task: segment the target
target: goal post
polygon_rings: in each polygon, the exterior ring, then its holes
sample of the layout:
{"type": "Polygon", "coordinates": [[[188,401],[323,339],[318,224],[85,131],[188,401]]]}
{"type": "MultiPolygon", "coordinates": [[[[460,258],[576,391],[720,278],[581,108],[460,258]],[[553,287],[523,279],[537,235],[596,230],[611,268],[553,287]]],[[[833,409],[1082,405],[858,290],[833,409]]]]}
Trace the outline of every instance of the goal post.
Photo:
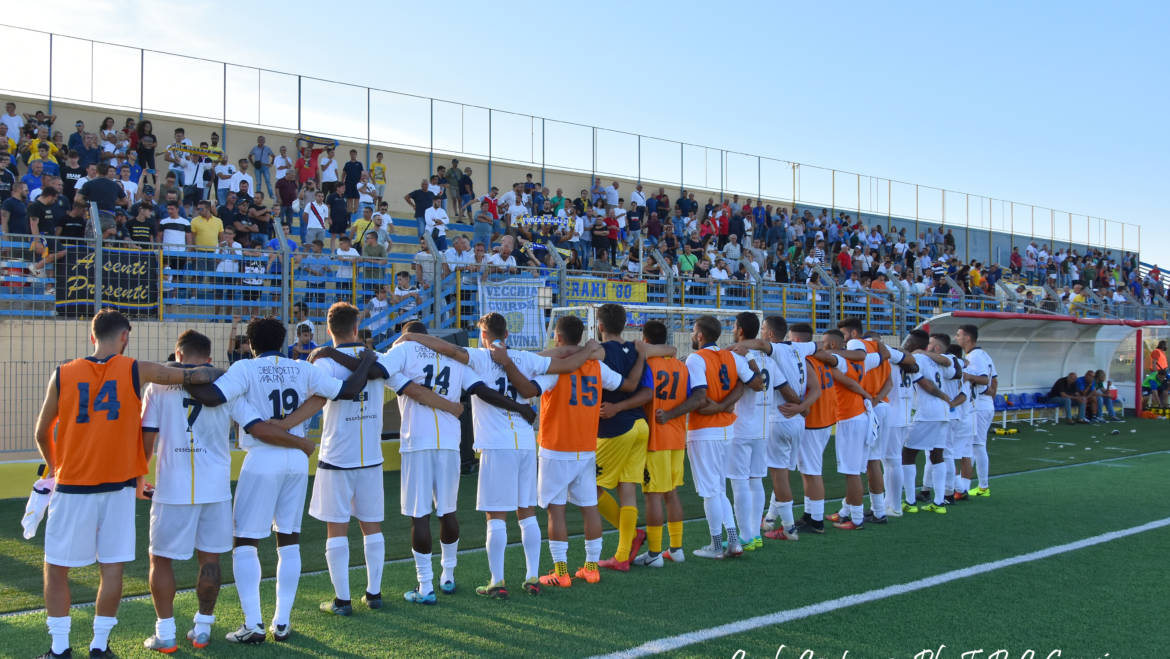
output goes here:
{"type": "MultiPolygon", "coordinates": [[[[676,347],[680,356],[690,352],[692,328],[695,320],[701,316],[708,315],[718,319],[723,329],[717,344],[721,346],[731,345],[736,314],[746,312],[753,313],[762,318],[762,311],[757,309],[726,309],[703,307],[651,305],[625,305],[628,320],[622,339],[629,341],[641,339],[641,329],[647,321],[656,320],[663,322],[667,327],[669,342],[676,347]]],[[[553,307],[550,311],[546,332],[546,344],[553,345],[555,327],[561,316],[572,315],[579,317],[585,325],[585,338],[597,338],[597,311],[604,303],[590,303],[576,306],[553,307]]]]}

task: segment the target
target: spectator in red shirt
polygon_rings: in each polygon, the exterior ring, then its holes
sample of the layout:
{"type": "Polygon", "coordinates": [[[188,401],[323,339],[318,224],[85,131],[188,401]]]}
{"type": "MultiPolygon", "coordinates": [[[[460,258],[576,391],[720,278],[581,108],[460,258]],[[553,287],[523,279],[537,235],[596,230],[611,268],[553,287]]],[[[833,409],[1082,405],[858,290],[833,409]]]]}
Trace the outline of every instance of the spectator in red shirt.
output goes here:
{"type": "Polygon", "coordinates": [[[295,164],[295,169],[297,173],[297,182],[302,185],[311,180],[316,180],[317,174],[316,158],[312,154],[307,146],[301,150],[301,155],[297,160],[295,164]]]}
{"type": "Polygon", "coordinates": [[[845,278],[850,277],[853,267],[852,260],[847,248],[840,246],[837,256],[837,260],[840,268],[845,278]]]}
{"type": "Polygon", "coordinates": [[[1009,260],[1010,270],[1013,275],[1019,276],[1022,271],[1022,258],[1019,253],[1017,247],[1013,247],[1009,260]]]}

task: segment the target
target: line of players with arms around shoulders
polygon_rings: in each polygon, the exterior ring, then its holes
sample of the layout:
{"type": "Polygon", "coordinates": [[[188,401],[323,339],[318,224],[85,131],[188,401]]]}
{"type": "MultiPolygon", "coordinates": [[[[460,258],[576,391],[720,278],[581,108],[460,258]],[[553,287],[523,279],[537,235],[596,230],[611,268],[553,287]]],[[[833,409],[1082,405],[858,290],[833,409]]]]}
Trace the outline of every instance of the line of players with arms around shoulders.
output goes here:
{"type": "Polygon", "coordinates": [[[485,514],[489,582],[474,589],[483,598],[509,598],[504,571],[507,515],[517,517],[526,566],[521,588],[528,594],[600,581],[602,572],[685,562],[681,490],[686,459],[701,500],[710,535],[691,555],[718,561],[762,548],[764,539],[794,541],[802,534],[824,534],[826,519],[839,530],[854,531],[914,512],[946,513],[953,502],[989,494],[986,437],[993,413],[996,371],[973,326],[963,325],[952,337],[913,330],[896,349],[848,318],[814,342],[811,326],[745,312],[736,315],[732,343],[720,349],[721,322],[701,315],[691,329],[692,353],[680,361],[663,322],[646,321],[640,341],[623,341],[627,312],[615,303],[597,309],[598,336],[581,345],[585,327],[579,317],[563,316],[555,327],[556,346],[540,353],[509,349],[506,319],[494,312],[479,319],[480,348],[463,348],[427,334],[425,325],[412,321],[387,353],[370,352],[358,339],[359,310],[339,302],[328,311],[327,327],[334,346],[317,349],[306,362],[281,356],[286,329],[278,319],[253,319],[246,331],[255,358],[237,361],[226,372],[211,365],[211,340],[190,329],[177,338],[174,364],[164,365],[124,357],[131,324],[117,311],[103,310],[92,320],[93,355],[61,365],[51,378],[37,426],[37,442],[55,480],[45,533],[45,596],[52,647],[45,657],[71,656],[68,570],[97,562],[102,569],[90,656],[114,656],[107,645],[121,593],[122,564],[135,559],[134,500],[152,454],[158,457],[150,518],[150,588],[158,620],[144,647],[166,653],[177,650],[173,561],[198,557],[197,611],[186,637],[195,648],[209,645],[220,581],[219,555],[230,550],[243,621],[225,640],[246,644],[288,640],[301,566],[299,538],[314,442],[306,439],[306,423],[323,408],[321,444],[308,514],[327,525],[325,557],[335,597],[319,606],[326,614],[353,615],[348,524],[355,517],[361,528],[366,577],[362,605],[381,609],[384,501],[381,438],[384,387],[394,388],[401,415],[401,513],[412,519],[411,544],[418,584],[404,594],[405,601],[429,606],[456,592],[462,394],[470,394],[479,465],[476,508],[485,514]],[[261,610],[258,541],[277,534],[276,607],[266,631],[261,610]],[[824,515],[823,455],[834,426],[837,471],[845,477],[846,492],[839,513],[824,515]],[[584,523],[584,562],[570,573],[566,505],[578,506],[584,523]],[[229,428],[240,423],[240,446],[246,453],[232,502],[229,428]],[[547,510],[547,545],[554,568],[541,575],[542,532],[535,514],[536,505],[547,510]],[[619,531],[615,555],[602,560],[602,518],[619,531]],[[793,518],[792,470],[800,472],[804,495],[803,517],[793,518]],[[431,515],[439,517],[440,576],[433,575],[431,515]],[[921,493],[915,490],[919,452],[928,452],[921,493]],[[646,519],[639,529],[636,495],[642,488],[646,519]],[[772,497],[765,499],[764,478],[772,480],[772,497]]]}

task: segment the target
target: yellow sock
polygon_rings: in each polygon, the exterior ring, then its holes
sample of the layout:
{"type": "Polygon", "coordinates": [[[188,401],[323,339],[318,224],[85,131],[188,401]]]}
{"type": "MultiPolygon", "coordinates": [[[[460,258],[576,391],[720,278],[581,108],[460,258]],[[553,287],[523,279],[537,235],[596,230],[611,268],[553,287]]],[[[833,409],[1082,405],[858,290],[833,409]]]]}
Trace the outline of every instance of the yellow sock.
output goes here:
{"type": "Polygon", "coordinates": [[[615,528],[619,528],[619,502],[608,492],[603,490],[599,493],[597,508],[602,518],[615,528]]]}
{"type": "Polygon", "coordinates": [[[619,540],[615,556],[616,560],[623,561],[628,560],[633,540],[636,533],[637,519],[638,514],[636,506],[624,506],[620,508],[619,521],[619,540]]]}
{"type": "Polygon", "coordinates": [[[556,562],[554,565],[555,574],[558,576],[563,576],[568,575],[568,568],[566,562],[556,562]]]}
{"type": "Polygon", "coordinates": [[[659,554],[662,550],[663,525],[659,525],[655,526],[647,525],[646,530],[648,547],[648,551],[653,554],[659,554]]]}
{"type": "Polygon", "coordinates": [[[681,548],[683,545],[683,522],[678,521],[676,522],[668,522],[667,527],[669,535],[670,547],[673,549],[681,548]]]}
{"type": "Polygon", "coordinates": [[[599,567],[597,562],[590,562],[586,561],[583,566],[586,571],[598,571],[599,567]]]}

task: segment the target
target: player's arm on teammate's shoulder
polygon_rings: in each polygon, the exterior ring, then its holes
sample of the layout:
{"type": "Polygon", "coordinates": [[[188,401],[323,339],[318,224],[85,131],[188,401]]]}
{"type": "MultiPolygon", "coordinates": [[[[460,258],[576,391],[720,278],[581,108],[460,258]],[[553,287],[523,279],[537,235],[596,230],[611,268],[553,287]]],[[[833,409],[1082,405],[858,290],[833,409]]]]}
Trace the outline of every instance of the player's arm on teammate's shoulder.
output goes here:
{"type": "Polygon", "coordinates": [[[951,360],[946,355],[938,354],[924,350],[919,350],[914,352],[917,354],[922,354],[940,366],[948,367],[952,365],[951,360]]]}
{"type": "Polygon", "coordinates": [[[495,407],[518,414],[530,424],[536,420],[536,413],[529,405],[515,401],[482,382],[476,382],[468,391],[482,400],[495,407]]]}
{"type": "Polygon", "coordinates": [[[136,363],[141,383],[153,383],[165,385],[176,385],[193,386],[210,384],[226,371],[213,366],[201,366],[193,368],[180,368],[153,362],[137,360],[136,363]]]}
{"type": "Polygon", "coordinates": [[[866,400],[872,401],[873,397],[860,385],[861,384],[850,376],[834,378],[834,385],[838,384],[866,400]]]}
{"type": "Polygon", "coordinates": [[[917,383],[920,388],[928,394],[946,402],[950,404],[951,399],[937,387],[928,379],[924,377],[918,380],[917,383]]]}
{"type": "Polygon", "coordinates": [[[310,419],[319,411],[323,408],[327,401],[323,396],[311,396],[308,400],[304,401],[297,409],[285,416],[279,419],[271,419],[267,422],[284,430],[288,430],[301,424],[310,419]]]}
{"type": "Polygon", "coordinates": [[[641,384],[643,371],[645,366],[646,355],[640,351],[636,351],[637,355],[635,363],[623,380],[619,389],[621,392],[630,393],[636,391],[641,384]]]}
{"type": "Polygon", "coordinates": [[[421,333],[404,333],[395,341],[394,346],[410,341],[421,344],[439,354],[450,358],[464,365],[469,365],[469,355],[465,349],[441,338],[421,333]]]}
{"type": "Polygon", "coordinates": [[[360,360],[349,377],[345,379],[341,389],[336,398],[337,400],[346,399],[352,399],[362,391],[368,381],[371,368],[376,362],[378,353],[367,349],[362,352],[360,360]]]}
{"type": "Polygon", "coordinates": [[[762,377],[760,377],[760,366],[753,360],[747,360],[749,368],[752,370],[753,376],[747,383],[747,387],[757,392],[764,390],[766,386],[762,377]]]}
{"type": "Polygon", "coordinates": [[[640,340],[634,342],[636,350],[643,355],[647,359],[658,357],[677,357],[677,347],[667,344],[650,344],[640,340]]]}
{"type": "Polygon", "coordinates": [[[459,401],[451,401],[439,395],[431,389],[413,382],[409,382],[396,393],[400,396],[405,396],[425,406],[440,410],[446,411],[457,417],[463,415],[464,407],[459,401]]]}
{"type": "Polygon", "coordinates": [[[630,409],[639,408],[650,402],[653,397],[653,393],[651,389],[642,386],[636,393],[624,400],[619,402],[602,402],[600,410],[600,414],[601,418],[610,418],[623,411],[630,409]]]}
{"type": "Polygon", "coordinates": [[[669,410],[661,409],[656,410],[656,422],[660,424],[664,424],[678,417],[683,416],[704,406],[709,400],[707,396],[707,386],[703,385],[704,386],[692,387],[690,393],[684,402],[669,410]]]}
{"type": "Polygon", "coordinates": [[[56,369],[50,379],[35,428],[35,438],[42,460],[46,464],[48,476],[53,476],[55,472],[55,465],[52,460],[52,432],[58,416],[59,375],[56,369]]]}
{"type": "Polygon", "coordinates": [[[772,355],[772,343],[754,337],[753,339],[745,339],[724,348],[724,350],[733,352],[745,357],[749,350],[756,350],[768,355],[772,355]]]}
{"type": "Polygon", "coordinates": [[[258,419],[246,425],[242,428],[254,438],[274,446],[297,449],[303,451],[307,456],[312,454],[316,447],[314,442],[306,438],[302,438],[291,434],[274,422],[267,422],[258,419]]]}

